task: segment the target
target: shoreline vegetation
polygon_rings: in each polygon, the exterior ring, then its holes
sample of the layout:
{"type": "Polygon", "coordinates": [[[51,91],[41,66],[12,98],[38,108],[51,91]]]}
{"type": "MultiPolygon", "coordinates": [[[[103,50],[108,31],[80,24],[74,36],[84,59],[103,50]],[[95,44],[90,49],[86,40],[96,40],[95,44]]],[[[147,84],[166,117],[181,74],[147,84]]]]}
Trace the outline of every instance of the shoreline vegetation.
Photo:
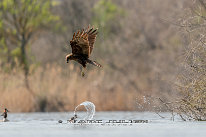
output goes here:
{"type": "Polygon", "coordinates": [[[29,77],[29,83],[30,89],[26,89],[24,82],[24,76],[23,71],[18,71],[12,70],[11,72],[7,73],[0,71],[0,88],[1,92],[0,101],[1,107],[6,106],[13,112],[30,112],[39,111],[43,112],[54,111],[73,111],[76,106],[80,103],[84,101],[88,100],[95,103],[97,110],[103,110],[107,111],[114,110],[136,110],[135,101],[136,95],[136,91],[129,91],[129,94],[126,94],[124,90],[127,89],[116,82],[116,85],[109,85],[110,82],[105,82],[107,81],[104,72],[100,70],[92,71],[87,71],[85,78],[81,78],[81,71],[79,67],[74,68],[74,65],[70,64],[68,68],[64,70],[57,65],[48,65],[44,68],[40,67],[33,72],[29,77]],[[106,86],[102,85],[103,81],[106,86]],[[85,80],[87,81],[85,84],[85,80]]]}
{"type": "MultiPolygon", "coordinates": [[[[81,72],[80,67],[76,66],[76,68],[72,63],[68,65],[66,69],[54,64],[52,65],[46,65],[46,67],[38,67],[35,71],[30,73],[29,78],[29,85],[30,89],[27,88],[24,83],[24,75],[23,71],[19,70],[12,70],[8,73],[3,72],[5,71],[0,70],[0,88],[1,92],[0,101],[1,107],[5,106],[13,112],[41,112],[64,111],[73,111],[76,106],[82,102],[87,100],[94,103],[97,111],[137,111],[152,110],[152,106],[148,104],[149,100],[146,101],[144,95],[149,93],[146,91],[142,91],[142,93],[138,93],[135,89],[128,88],[128,84],[123,85],[122,81],[121,81],[114,77],[111,84],[111,79],[110,75],[101,70],[86,70],[86,77],[81,77],[81,72]],[[144,105],[144,109],[137,107],[139,103],[144,105]]],[[[159,96],[165,98],[164,94],[159,96]]]]}

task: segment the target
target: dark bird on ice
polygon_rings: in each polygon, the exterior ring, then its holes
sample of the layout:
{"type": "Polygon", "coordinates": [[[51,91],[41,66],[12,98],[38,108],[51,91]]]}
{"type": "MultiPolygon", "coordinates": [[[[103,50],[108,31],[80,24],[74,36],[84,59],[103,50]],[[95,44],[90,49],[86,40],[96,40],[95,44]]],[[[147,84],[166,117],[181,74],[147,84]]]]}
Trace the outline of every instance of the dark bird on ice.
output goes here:
{"type": "Polygon", "coordinates": [[[3,116],[6,120],[7,117],[7,113],[10,112],[6,109],[8,108],[5,108],[3,114],[0,116],[3,116]]]}
{"type": "MultiPolygon", "coordinates": [[[[101,68],[103,66],[101,65],[95,61],[90,60],[89,58],[92,52],[98,31],[97,27],[95,30],[93,27],[88,27],[85,31],[84,29],[82,30],[77,32],[76,35],[74,32],[72,40],[71,39],[70,44],[72,49],[72,53],[67,55],[66,58],[67,64],[71,60],[77,61],[79,63],[84,67],[82,68],[86,68],[86,64],[88,63],[101,68]]],[[[82,76],[84,76],[84,72],[82,72],[82,76]]]]}
{"type": "Polygon", "coordinates": [[[8,114],[7,113],[9,112],[8,109],[5,108],[3,114],[0,116],[3,116],[3,118],[2,122],[8,122],[9,120],[7,118],[8,114]]]}

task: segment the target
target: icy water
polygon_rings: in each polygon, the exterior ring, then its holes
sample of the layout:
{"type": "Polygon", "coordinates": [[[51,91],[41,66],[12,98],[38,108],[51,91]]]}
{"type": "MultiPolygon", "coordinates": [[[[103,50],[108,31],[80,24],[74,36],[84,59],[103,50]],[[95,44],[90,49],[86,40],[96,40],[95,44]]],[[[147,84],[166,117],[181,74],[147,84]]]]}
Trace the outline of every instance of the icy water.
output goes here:
{"type": "Polygon", "coordinates": [[[141,113],[135,112],[96,112],[93,119],[106,121],[111,120],[148,120],[148,123],[119,124],[80,124],[66,123],[66,120],[72,117],[74,113],[72,112],[67,113],[20,113],[18,114],[10,113],[8,118],[11,122],[0,122],[0,137],[72,137],[99,137],[106,137],[110,136],[115,137],[161,137],[206,137],[206,122],[185,122],[181,121],[177,116],[174,121],[170,121],[170,115],[166,113],[161,114],[167,118],[161,119],[157,114],[150,112],[141,113]],[[64,123],[58,123],[58,120],[62,120],[64,123]]]}

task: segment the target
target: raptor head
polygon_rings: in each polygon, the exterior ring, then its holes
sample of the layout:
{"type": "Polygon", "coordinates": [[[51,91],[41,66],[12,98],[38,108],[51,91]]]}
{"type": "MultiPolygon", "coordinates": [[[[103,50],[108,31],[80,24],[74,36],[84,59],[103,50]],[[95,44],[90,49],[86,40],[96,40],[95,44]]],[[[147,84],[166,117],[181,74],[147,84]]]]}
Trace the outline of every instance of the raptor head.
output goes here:
{"type": "Polygon", "coordinates": [[[68,64],[70,59],[71,60],[73,55],[71,54],[73,53],[69,54],[66,56],[66,61],[68,64]]]}

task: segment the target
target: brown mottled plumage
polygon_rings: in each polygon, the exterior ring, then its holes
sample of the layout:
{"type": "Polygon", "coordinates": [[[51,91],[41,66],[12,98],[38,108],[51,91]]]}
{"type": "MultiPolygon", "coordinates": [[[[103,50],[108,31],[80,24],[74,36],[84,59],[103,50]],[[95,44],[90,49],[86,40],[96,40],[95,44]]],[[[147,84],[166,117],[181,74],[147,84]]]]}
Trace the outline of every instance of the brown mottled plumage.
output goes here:
{"type": "Polygon", "coordinates": [[[94,65],[98,67],[102,67],[101,65],[96,62],[89,59],[90,56],[94,46],[94,41],[95,43],[96,37],[98,32],[96,31],[99,29],[95,29],[92,27],[93,28],[88,27],[86,30],[78,31],[75,35],[75,32],[72,39],[70,42],[70,43],[72,49],[72,53],[67,55],[66,58],[67,64],[69,61],[70,60],[74,60],[81,64],[85,69],[87,63],[94,65]]]}

